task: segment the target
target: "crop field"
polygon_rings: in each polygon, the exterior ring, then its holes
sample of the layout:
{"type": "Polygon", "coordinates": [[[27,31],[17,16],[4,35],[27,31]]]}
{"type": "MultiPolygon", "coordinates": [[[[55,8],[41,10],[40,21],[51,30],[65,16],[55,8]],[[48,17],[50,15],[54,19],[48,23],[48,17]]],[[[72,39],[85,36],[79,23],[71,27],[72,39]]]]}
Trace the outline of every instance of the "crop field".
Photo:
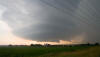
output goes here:
{"type": "Polygon", "coordinates": [[[80,46],[66,47],[39,47],[25,46],[9,46],[7,47],[0,47],[0,57],[100,57],[100,46],[80,46]]]}

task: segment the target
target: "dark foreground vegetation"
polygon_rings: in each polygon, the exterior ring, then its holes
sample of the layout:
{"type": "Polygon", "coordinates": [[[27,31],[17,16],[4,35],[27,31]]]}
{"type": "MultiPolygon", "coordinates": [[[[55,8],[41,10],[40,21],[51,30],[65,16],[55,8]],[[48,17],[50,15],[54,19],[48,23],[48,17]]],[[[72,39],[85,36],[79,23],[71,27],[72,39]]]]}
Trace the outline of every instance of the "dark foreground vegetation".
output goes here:
{"type": "Polygon", "coordinates": [[[33,46],[8,46],[2,47],[4,46],[0,47],[0,57],[100,57],[100,46],[98,45],[83,45],[69,46],[58,46],[60,47],[56,46],[46,46],[48,47],[42,46],[37,46],[31,45],[33,46]]]}

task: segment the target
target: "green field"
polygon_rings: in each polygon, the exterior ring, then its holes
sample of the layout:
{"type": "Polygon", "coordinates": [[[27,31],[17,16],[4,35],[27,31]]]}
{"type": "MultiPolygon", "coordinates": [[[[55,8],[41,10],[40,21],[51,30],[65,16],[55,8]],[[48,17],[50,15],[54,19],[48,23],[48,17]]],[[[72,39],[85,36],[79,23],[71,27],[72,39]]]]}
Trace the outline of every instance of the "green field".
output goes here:
{"type": "Polygon", "coordinates": [[[33,47],[29,46],[23,47],[25,46],[16,47],[10,46],[12,47],[0,47],[0,57],[100,57],[100,46],[82,46],[68,47],[33,47]]]}

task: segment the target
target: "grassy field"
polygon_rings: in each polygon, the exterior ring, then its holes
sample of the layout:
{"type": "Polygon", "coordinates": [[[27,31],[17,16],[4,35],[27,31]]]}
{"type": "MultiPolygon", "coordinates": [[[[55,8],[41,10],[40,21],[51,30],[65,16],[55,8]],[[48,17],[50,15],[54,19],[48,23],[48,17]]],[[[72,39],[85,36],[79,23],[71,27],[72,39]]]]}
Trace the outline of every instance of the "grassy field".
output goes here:
{"type": "Polygon", "coordinates": [[[24,47],[20,46],[22,47],[16,47],[10,46],[12,47],[0,47],[0,57],[100,57],[100,46],[82,46],[68,47],[27,47],[29,46],[24,47]]]}

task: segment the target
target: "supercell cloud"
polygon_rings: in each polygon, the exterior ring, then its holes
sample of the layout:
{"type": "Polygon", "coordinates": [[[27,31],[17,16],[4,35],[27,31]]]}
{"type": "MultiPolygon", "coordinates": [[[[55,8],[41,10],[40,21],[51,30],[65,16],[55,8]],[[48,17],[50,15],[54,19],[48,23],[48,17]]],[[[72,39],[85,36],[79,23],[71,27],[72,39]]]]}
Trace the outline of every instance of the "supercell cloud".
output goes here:
{"type": "Polygon", "coordinates": [[[82,39],[83,42],[100,42],[100,12],[100,8],[99,6],[100,0],[0,0],[0,10],[4,11],[3,12],[0,20],[2,20],[8,24],[12,29],[12,33],[17,36],[22,37],[26,39],[34,40],[39,41],[54,41],[65,40],[69,41],[77,39],[77,40],[80,39],[82,39]],[[76,37],[79,36],[82,35],[82,37],[78,38],[76,37]]]}

